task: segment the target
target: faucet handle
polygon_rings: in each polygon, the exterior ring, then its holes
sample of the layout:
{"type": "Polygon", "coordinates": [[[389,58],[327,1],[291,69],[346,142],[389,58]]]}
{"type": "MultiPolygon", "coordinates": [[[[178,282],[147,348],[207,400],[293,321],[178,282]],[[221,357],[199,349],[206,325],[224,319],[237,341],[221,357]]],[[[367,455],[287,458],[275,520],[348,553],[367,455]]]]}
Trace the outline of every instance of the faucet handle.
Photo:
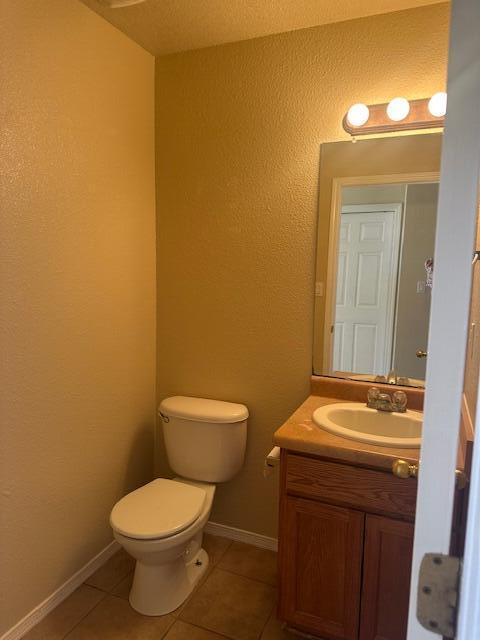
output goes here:
{"type": "Polygon", "coordinates": [[[391,397],[389,393],[385,392],[382,392],[378,394],[377,400],[385,401],[390,402],[391,402],[391,397]]]}
{"type": "Polygon", "coordinates": [[[399,412],[406,412],[407,408],[407,400],[408,402],[407,395],[402,391],[395,391],[393,394],[392,399],[395,409],[399,412]]]}
{"type": "Polygon", "coordinates": [[[387,377],[387,383],[390,384],[397,384],[397,375],[394,369],[391,369],[388,374],[387,377]]]}
{"type": "Polygon", "coordinates": [[[377,401],[380,394],[380,390],[376,387],[372,387],[368,389],[367,396],[367,406],[373,408],[375,407],[377,401]]]}

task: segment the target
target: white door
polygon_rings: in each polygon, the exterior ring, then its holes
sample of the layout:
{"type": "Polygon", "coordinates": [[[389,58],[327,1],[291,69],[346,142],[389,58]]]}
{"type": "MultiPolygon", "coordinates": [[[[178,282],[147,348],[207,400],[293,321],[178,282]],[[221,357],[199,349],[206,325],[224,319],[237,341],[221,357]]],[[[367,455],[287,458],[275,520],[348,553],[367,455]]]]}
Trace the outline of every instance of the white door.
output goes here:
{"type": "Polygon", "coordinates": [[[401,212],[400,205],[368,205],[352,205],[342,207],[339,235],[336,305],[334,332],[333,367],[335,371],[346,371],[386,376],[391,368],[393,338],[393,330],[398,268],[401,212]]]}
{"type": "MultiPolygon", "coordinates": [[[[449,553],[457,451],[471,286],[472,260],[478,199],[480,161],[480,2],[476,0],[453,0],[450,38],[448,80],[448,109],[443,149],[434,263],[434,271],[427,367],[425,409],[415,532],[408,631],[408,640],[433,640],[439,636],[421,627],[416,618],[416,596],[420,561],[426,552],[449,553]]],[[[478,435],[474,447],[466,541],[461,587],[459,621],[457,633],[458,640],[472,640],[480,638],[480,448],[480,412],[477,408],[476,422],[478,435]]]]}

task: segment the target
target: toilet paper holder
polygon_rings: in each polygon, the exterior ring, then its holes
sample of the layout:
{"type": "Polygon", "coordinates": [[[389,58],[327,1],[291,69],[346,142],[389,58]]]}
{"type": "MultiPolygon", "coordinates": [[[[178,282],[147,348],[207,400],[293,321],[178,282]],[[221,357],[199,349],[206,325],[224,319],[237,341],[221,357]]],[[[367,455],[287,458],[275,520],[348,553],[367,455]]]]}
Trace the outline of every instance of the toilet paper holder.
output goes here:
{"type": "Polygon", "coordinates": [[[275,446],[268,454],[265,459],[264,464],[263,472],[264,478],[271,474],[274,468],[279,465],[280,461],[280,454],[281,450],[279,446],[275,446]]]}

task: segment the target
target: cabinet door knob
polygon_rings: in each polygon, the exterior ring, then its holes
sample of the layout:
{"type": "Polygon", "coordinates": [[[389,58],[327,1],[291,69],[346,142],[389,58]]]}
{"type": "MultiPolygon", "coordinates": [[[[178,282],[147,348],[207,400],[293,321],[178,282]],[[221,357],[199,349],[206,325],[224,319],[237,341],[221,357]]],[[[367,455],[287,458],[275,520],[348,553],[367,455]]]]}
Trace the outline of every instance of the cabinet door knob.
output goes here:
{"type": "MultiPolygon", "coordinates": [[[[392,472],[395,476],[403,479],[411,477],[417,477],[419,470],[419,464],[412,464],[402,459],[397,459],[392,464],[392,472]]],[[[455,483],[457,489],[462,490],[467,486],[467,478],[464,472],[460,469],[456,469],[455,474],[455,483]]]]}
{"type": "Polygon", "coordinates": [[[392,471],[395,476],[402,478],[417,477],[418,471],[419,468],[417,464],[412,464],[402,459],[398,459],[393,462],[392,467],[392,471]]]}
{"type": "Polygon", "coordinates": [[[420,349],[416,351],[416,357],[419,358],[427,358],[428,352],[420,349]]]}

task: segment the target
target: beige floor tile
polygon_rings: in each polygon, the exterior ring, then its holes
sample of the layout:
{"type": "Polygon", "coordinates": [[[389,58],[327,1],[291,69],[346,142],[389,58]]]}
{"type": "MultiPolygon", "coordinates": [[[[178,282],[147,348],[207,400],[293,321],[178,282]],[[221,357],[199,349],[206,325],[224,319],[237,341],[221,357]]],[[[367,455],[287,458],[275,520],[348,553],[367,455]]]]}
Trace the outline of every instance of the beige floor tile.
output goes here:
{"type": "Polygon", "coordinates": [[[215,633],[187,623],[180,620],[177,620],[167,633],[164,640],[225,640],[224,636],[215,633]]]}
{"type": "Polygon", "coordinates": [[[31,630],[24,637],[25,640],[60,640],[78,624],[105,596],[105,593],[93,587],[82,585],[60,604],[31,630]]]}
{"type": "Polygon", "coordinates": [[[209,534],[204,534],[203,538],[203,542],[202,546],[207,553],[209,557],[210,565],[215,565],[222,557],[232,544],[232,541],[222,537],[209,534]]]}
{"type": "Polygon", "coordinates": [[[160,640],[175,620],[172,616],[147,617],[135,612],[125,600],[109,595],[78,624],[68,636],[68,640],[160,640]]]}
{"type": "Polygon", "coordinates": [[[110,591],[133,570],[135,563],[134,559],[122,549],[114,555],[87,580],[86,584],[105,591],[110,591]]]}
{"type": "Polygon", "coordinates": [[[276,591],[272,586],[215,568],[184,608],[179,619],[227,636],[235,640],[256,640],[260,635],[275,605],[276,591]]]}
{"type": "Polygon", "coordinates": [[[272,585],[276,585],[277,579],[277,554],[272,551],[263,549],[239,542],[233,542],[219,562],[218,567],[246,577],[252,578],[272,585]]]}

